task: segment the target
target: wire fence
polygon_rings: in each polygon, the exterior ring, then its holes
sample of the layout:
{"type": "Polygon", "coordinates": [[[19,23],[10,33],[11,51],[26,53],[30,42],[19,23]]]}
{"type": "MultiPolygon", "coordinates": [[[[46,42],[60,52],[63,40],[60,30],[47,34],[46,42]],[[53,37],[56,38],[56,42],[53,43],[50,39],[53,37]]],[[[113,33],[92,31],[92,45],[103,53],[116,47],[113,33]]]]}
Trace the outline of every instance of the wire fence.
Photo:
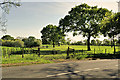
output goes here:
{"type": "MultiPolygon", "coordinates": [[[[62,54],[67,54],[67,56],[72,55],[70,54],[74,55],[78,55],[76,54],[83,55],[89,55],[104,54],[114,54],[114,53],[114,49],[110,48],[112,49],[108,48],[103,48],[105,49],[97,48],[92,48],[92,50],[91,51],[83,50],[85,49],[76,50],[73,48],[68,47],[68,49],[63,51],[59,50],[54,50],[56,49],[51,50],[47,50],[43,49],[45,50],[39,48],[33,49],[35,48],[2,48],[2,54],[3,58],[10,58],[11,55],[21,55],[22,57],[23,58],[24,58],[24,54],[37,54],[40,58],[40,55],[45,55],[43,56],[47,55],[51,55],[62,54]]],[[[120,54],[120,49],[118,46],[115,50],[117,52],[115,54],[120,54]]]]}

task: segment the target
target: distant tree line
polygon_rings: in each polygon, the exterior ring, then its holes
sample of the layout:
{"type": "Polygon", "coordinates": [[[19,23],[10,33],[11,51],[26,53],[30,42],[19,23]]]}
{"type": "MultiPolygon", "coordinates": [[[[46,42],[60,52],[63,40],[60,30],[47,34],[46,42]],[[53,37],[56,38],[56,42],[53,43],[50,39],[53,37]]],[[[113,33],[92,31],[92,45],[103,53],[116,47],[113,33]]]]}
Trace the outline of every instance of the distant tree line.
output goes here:
{"type": "Polygon", "coordinates": [[[16,39],[13,37],[9,35],[6,35],[2,37],[1,40],[2,46],[13,47],[30,47],[28,48],[33,47],[39,47],[43,44],[42,43],[40,39],[36,39],[35,37],[31,36],[27,37],[29,38],[24,38],[20,37],[22,38],[19,37],[19,40],[17,37],[16,39]]]}
{"type": "MultiPolygon", "coordinates": [[[[91,40],[90,45],[99,46],[113,46],[113,41],[107,40],[109,39],[103,39],[105,40],[101,41],[97,39],[98,40],[91,40]]],[[[71,45],[87,45],[87,40],[82,41],[72,42],[71,45]]],[[[120,44],[120,40],[115,39],[115,45],[119,45],[120,44]]]]}

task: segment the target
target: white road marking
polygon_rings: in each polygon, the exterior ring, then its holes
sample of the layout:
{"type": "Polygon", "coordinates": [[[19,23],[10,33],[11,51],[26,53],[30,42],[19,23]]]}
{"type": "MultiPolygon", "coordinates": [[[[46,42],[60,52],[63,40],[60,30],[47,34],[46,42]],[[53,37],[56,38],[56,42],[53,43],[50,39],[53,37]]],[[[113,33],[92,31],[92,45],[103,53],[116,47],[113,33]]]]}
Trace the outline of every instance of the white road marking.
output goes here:
{"type": "Polygon", "coordinates": [[[45,77],[52,77],[56,75],[54,75],[48,75],[45,77]]]}
{"type": "Polygon", "coordinates": [[[114,65],[117,66],[119,65],[114,65]]]}
{"type": "Polygon", "coordinates": [[[81,71],[74,71],[74,73],[79,73],[81,71]]]}
{"type": "Polygon", "coordinates": [[[93,68],[96,69],[101,69],[99,68],[93,68]]]}
{"type": "MultiPolygon", "coordinates": [[[[79,73],[81,71],[76,71],[72,72],[61,73],[54,75],[48,75],[45,77],[50,77],[63,75],[73,73],[79,73]]],[[[83,71],[88,71],[100,69],[101,68],[94,68],[92,69],[87,69],[83,71]]],[[[113,77],[115,77],[114,75],[113,77]]]]}
{"type": "Polygon", "coordinates": [[[118,76],[113,76],[110,78],[116,78],[118,76]]]}
{"type": "MultiPolygon", "coordinates": [[[[68,72],[66,73],[61,73],[54,75],[48,75],[45,77],[50,77],[63,75],[72,73],[73,72],[68,72]]],[[[81,71],[79,71],[74,71],[74,73],[77,73],[81,71]]]]}
{"type": "Polygon", "coordinates": [[[56,74],[59,75],[64,75],[69,73],[59,73],[61,74],[56,74]]]}
{"type": "Polygon", "coordinates": [[[88,70],[83,70],[85,71],[89,71],[94,69],[86,69],[88,70]]]}

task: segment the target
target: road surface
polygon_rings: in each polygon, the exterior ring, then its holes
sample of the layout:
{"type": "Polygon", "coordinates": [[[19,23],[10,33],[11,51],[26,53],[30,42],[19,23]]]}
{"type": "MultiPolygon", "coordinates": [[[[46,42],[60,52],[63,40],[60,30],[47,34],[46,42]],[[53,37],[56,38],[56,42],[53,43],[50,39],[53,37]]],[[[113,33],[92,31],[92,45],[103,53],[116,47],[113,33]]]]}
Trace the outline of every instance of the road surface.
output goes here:
{"type": "Polygon", "coordinates": [[[107,60],[96,60],[80,61],[76,61],[68,62],[58,63],[46,64],[42,64],[30,65],[24,66],[8,67],[3,67],[2,70],[2,77],[5,78],[83,78],[81,77],[90,78],[117,78],[118,76],[118,60],[116,59],[111,59],[107,60]]]}

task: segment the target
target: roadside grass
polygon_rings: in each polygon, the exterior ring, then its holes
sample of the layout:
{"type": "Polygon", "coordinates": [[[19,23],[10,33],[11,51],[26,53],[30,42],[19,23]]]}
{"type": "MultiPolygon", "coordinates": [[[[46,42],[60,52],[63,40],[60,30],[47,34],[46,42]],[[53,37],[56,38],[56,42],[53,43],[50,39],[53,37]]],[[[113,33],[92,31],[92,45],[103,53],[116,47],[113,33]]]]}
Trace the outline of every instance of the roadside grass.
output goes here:
{"type": "Polygon", "coordinates": [[[46,56],[42,55],[41,57],[47,60],[51,60],[62,59],[66,59],[66,56],[68,55],[64,54],[58,54],[54,55],[44,55],[46,56]]]}
{"type": "Polygon", "coordinates": [[[33,62],[46,63],[54,63],[52,61],[48,60],[47,60],[43,58],[38,57],[37,55],[25,54],[23,59],[21,56],[22,55],[11,55],[11,57],[9,58],[2,58],[2,64],[8,64],[21,63],[29,63],[33,62]]]}
{"type": "Polygon", "coordinates": [[[28,63],[32,62],[45,63],[52,63],[54,62],[50,60],[62,59],[66,59],[66,54],[62,54],[52,55],[41,55],[39,58],[38,55],[34,54],[26,54],[25,53],[24,58],[22,58],[22,55],[11,55],[9,59],[8,57],[6,58],[2,57],[2,64],[8,64],[21,63],[28,63]]]}

